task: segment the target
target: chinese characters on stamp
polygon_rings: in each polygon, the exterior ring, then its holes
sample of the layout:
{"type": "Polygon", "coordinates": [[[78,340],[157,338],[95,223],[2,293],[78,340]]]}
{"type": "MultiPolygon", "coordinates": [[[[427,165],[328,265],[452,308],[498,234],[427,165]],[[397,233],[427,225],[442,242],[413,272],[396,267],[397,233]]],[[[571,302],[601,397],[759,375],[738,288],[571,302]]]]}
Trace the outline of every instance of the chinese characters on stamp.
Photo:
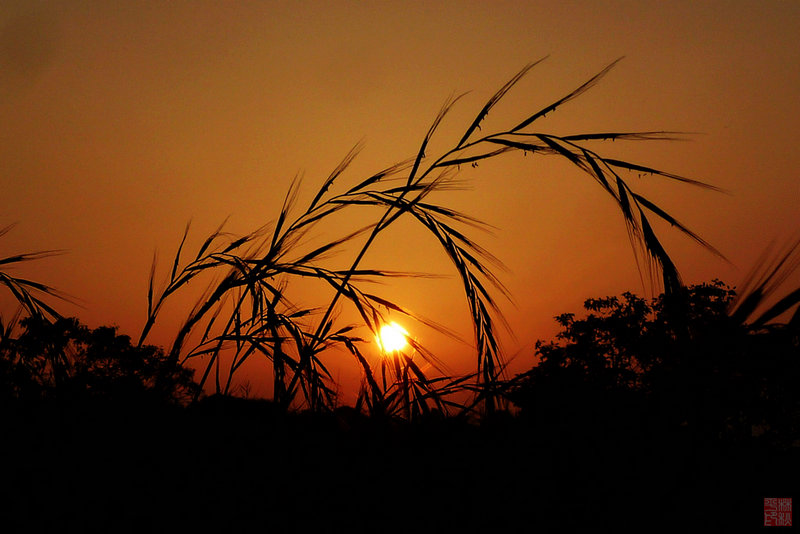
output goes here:
{"type": "Polygon", "coordinates": [[[792,498],[764,498],[764,526],[792,526],[792,498]]]}

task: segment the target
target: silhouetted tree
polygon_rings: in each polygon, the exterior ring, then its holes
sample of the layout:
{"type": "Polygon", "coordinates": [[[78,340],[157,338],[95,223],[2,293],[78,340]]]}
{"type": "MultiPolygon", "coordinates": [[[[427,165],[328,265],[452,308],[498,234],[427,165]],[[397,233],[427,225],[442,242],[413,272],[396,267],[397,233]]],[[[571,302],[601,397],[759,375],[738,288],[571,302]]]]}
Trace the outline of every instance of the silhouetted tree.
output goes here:
{"type": "Polygon", "coordinates": [[[584,305],[589,314],[581,320],[569,312],[555,318],[563,328],[555,342],[536,342],[537,362],[535,367],[517,378],[511,397],[525,415],[541,424],[584,425],[594,426],[613,422],[658,424],[662,430],[684,425],[697,437],[708,438],[743,439],[763,434],[785,441],[797,436],[800,398],[795,390],[800,374],[800,348],[796,330],[785,324],[756,325],[746,323],[733,310],[737,295],[732,288],[717,280],[686,288],[679,308],[663,295],[649,302],[630,293],[617,297],[587,300],[584,305]]]}
{"type": "Polygon", "coordinates": [[[51,322],[35,317],[27,317],[20,322],[22,332],[15,338],[4,336],[0,345],[0,363],[2,398],[25,401],[40,400],[96,400],[126,402],[178,403],[193,396],[197,386],[192,379],[193,371],[170,361],[159,347],[147,345],[133,346],[128,336],[118,334],[115,327],[102,327],[91,329],[72,318],[61,318],[51,322]]]}

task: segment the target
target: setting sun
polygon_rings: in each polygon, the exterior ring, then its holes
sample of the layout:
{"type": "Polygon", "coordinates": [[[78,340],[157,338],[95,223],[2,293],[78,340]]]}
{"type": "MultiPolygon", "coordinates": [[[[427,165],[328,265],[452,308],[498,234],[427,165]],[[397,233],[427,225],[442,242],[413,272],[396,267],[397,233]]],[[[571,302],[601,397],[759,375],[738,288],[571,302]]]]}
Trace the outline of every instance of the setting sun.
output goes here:
{"type": "Polygon", "coordinates": [[[408,345],[407,339],[408,333],[403,327],[394,322],[392,322],[382,326],[379,333],[376,337],[376,341],[383,352],[387,353],[402,350],[408,345]]]}

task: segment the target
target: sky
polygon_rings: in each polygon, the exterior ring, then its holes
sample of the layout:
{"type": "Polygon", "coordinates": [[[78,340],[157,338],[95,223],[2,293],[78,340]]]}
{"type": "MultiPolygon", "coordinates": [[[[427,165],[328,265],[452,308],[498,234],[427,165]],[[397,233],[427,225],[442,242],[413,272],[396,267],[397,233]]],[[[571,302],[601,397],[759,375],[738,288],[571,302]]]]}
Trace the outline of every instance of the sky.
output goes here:
{"type": "MultiPolygon", "coordinates": [[[[795,146],[800,134],[800,3],[791,1],[369,2],[132,2],[11,0],[0,5],[0,226],[18,223],[0,242],[0,255],[58,248],[67,253],[19,267],[14,273],[45,282],[75,297],[80,306],[62,304],[59,309],[93,326],[113,324],[135,338],[145,322],[147,283],[153,254],[158,250],[162,280],[188,220],[193,224],[187,247],[194,248],[227,217],[227,230],[242,235],[275,219],[293,177],[303,175],[302,199],[311,199],[317,187],[353,146],[362,141],[365,147],[342,179],[344,185],[415,154],[432,120],[448,96],[469,91],[440,127],[429,150],[440,152],[455,144],[486,100],[526,64],[546,56],[492,111],[483,126],[487,130],[507,128],[564,95],[619,57],[625,56],[599,85],[543,120],[539,131],[558,134],[662,130],[688,132],[683,141],[600,145],[599,152],[711,183],[726,192],[708,191],[654,177],[630,177],[637,188],[716,247],[728,259],[727,263],[663,224],[655,228],[688,284],[717,279],[739,285],[770,242],[781,246],[800,233],[800,153],[795,146]]],[[[502,336],[512,373],[524,370],[533,363],[533,344],[556,333],[555,314],[579,310],[584,299],[632,291],[646,296],[651,288],[640,280],[621,214],[593,180],[553,157],[511,155],[461,171],[469,189],[438,200],[495,226],[494,234],[475,234],[507,267],[499,274],[514,300],[500,302],[513,333],[502,336]]],[[[404,325],[458,373],[475,368],[467,308],[453,270],[434,242],[409,221],[386,233],[368,258],[372,267],[448,274],[448,279],[391,283],[380,291],[461,334],[466,342],[457,344],[417,325],[404,325]]],[[[172,340],[186,296],[155,329],[149,341],[166,346],[172,340]]],[[[337,371],[343,384],[354,384],[349,360],[337,371]]],[[[12,305],[10,293],[0,293],[0,307],[6,314],[12,305]]],[[[258,394],[261,374],[255,368],[248,379],[258,394]]],[[[297,298],[319,300],[313,290],[300,290],[297,298]]]]}

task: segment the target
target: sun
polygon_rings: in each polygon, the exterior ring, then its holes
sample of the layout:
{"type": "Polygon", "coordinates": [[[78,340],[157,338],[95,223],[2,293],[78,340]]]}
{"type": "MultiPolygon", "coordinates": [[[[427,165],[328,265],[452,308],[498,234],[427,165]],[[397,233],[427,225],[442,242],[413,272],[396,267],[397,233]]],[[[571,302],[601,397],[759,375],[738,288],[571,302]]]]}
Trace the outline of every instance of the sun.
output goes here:
{"type": "Polygon", "coordinates": [[[403,327],[394,322],[392,322],[382,326],[376,338],[377,343],[384,353],[388,353],[403,350],[408,344],[407,339],[408,333],[403,327]]]}

